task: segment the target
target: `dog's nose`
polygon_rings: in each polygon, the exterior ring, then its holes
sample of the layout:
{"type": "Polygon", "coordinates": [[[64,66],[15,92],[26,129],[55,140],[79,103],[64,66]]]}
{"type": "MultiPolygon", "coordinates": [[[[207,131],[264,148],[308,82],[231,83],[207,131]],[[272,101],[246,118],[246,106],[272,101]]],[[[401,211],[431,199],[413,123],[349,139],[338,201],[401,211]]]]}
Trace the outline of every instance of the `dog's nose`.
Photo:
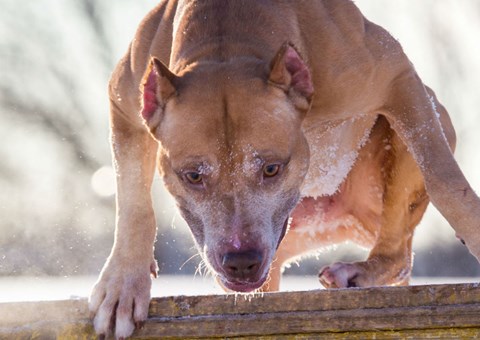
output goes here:
{"type": "Polygon", "coordinates": [[[238,279],[246,280],[255,278],[261,266],[263,259],[263,254],[257,251],[247,251],[245,252],[234,252],[226,253],[222,258],[222,266],[226,274],[233,278],[238,279]]]}

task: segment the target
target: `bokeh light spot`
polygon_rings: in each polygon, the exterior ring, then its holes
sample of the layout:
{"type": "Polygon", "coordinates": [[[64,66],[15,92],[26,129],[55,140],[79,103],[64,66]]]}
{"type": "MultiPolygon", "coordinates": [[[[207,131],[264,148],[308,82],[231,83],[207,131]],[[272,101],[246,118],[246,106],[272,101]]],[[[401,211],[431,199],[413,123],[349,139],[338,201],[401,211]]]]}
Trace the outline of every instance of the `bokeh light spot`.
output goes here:
{"type": "Polygon", "coordinates": [[[115,174],[114,169],[110,166],[103,166],[96,171],[92,176],[91,181],[91,185],[94,192],[98,195],[102,197],[106,197],[114,195],[116,191],[115,174]]]}

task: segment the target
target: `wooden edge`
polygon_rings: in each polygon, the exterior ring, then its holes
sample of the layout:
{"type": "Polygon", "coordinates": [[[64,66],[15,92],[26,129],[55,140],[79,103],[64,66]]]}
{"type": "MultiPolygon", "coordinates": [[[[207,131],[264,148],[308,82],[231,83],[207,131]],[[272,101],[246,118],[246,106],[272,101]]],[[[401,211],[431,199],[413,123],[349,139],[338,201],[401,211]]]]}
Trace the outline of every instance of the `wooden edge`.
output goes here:
{"type": "Polygon", "coordinates": [[[216,314],[238,314],[272,312],[338,310],[369,308],[404,307],[412,307],[428,305],[444,305],[457,304],[480,303],[480,285],[475,283],[467,284],[429,285],[417,286],[395,287],[352,288],[344,289],[328,289],[294,292],[243,294],[231,294],[203,296],[175,296],[156,299],[151,300],[149,315],[154,316],[166,316],[173,317],[216,314]]]}
{"type": "MultiPolygon", "coordinates": [[[[417,333],[449,331],[450,337],[456,328],[465,334],[477,334],[480,329],[480,286],[475,284],[444,285],[321,290],[302,292],[287,292],[245,295],[237,294],[154,298],[150,305],[149,318],[144,328],[135,332],[135,338],[172,338],[253,337],[280,338],[287,335],[316,334],[340,334],[346,332],[412,332],[417,329],[417,333]]],[[[48,337],[67,338],[81,335],[83,339],[94,338],[86,299],[61,301],[12,303],[0,303],[0,338],[22,338],[42,335],[48,337]]]]}
{"type": "Polygon", "coordinates": [[[206,316],[171,318],[154,318],[149,320],[143,329],[135,333],[138,337],[152,339],[161,334],[163,338],[171,338],[175,339],[200,337],[211,338],[220,336],[225,337],[256,336],[295,335],[308,333],[313,334],[337,334],[345,332],[387,331],[394,330],[400,331],[421,329],[464,328],[480,328],[480,304],[473,305],[463,305],[405,308],[363,309],[328,311],[287,312],[251,314],[212,315],[206,316]]]}

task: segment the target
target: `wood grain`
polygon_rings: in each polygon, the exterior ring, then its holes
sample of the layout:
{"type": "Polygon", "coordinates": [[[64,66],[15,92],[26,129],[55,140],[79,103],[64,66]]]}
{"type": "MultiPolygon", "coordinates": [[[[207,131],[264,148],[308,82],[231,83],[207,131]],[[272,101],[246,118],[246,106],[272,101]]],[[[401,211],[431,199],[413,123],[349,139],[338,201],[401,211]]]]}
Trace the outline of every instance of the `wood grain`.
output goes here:
{"type": "MultiPolygon", "coordinates": [[[[152,299],[148,321],[142,329],[135,332],[133,338],[142,339],[167,338],[176,339],[222,338],[235,339],[300,339],[323,338],[333,339],[398,338],[474,338],[480,336],[480,286],[476,284],[455,284],[400,287],[388,287],[321,290],[301,292],[289,292],[243,295],[178,296],[152,299]]],[[[46,302],[6,303],[0,304],[0,338],[74,338],[91,339],[95,338],[89,317],[86,299],[46,302]]]]}

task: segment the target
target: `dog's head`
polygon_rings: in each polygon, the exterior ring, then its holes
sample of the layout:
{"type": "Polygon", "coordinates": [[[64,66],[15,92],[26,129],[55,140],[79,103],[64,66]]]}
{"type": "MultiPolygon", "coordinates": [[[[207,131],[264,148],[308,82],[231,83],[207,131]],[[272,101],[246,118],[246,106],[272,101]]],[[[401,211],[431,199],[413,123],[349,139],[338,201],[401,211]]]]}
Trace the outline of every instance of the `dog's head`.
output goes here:
{"type": "Polygon", "coordinates": [[[302,120],[309,108],[313,91],[311,77],[307,67],[293,47],[286,43],[269,64],[257,60],[239,59],[223,63],[207,62],[192,65],[177,74],[173,73],[157,59],[152,58],[142,83],[143,118],[151,133],[160,145],[158,165],[168,190],[176,199],[180,212],[189,225],[204,259],[226,287],[231,290],[245,292],[257,289],[264,283],[274,254],[286,231],[290,213],[298,201],[301,186],[309,165],[309,148],[301,128],[302,120]]]}

